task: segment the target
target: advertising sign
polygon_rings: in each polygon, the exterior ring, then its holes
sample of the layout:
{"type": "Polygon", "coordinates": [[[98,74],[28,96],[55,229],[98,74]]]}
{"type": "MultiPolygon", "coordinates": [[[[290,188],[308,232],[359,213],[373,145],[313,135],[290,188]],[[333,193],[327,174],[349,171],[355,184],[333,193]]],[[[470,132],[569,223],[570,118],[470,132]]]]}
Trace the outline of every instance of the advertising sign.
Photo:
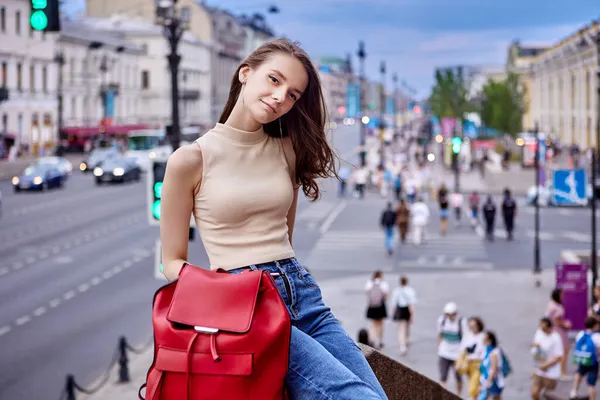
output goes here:
{"type": "Polygon", "coordinates": [[[105,108],[106,118],[110,119],[114,118],[115,112],[115,103],[116,91],[112,89],[106,89],[104,92],[105,108]]]}
{"type": "Polygon", "coordinates": [[[360,83],[349,83],[347,87],[347,95],[346,118],[360,118],[360,83]]]}
{"type": "Polygon", "coordinates": [[[565,309],[565,319],[570,321],[572,325],[572,330],[580,330],[584,329],[585,320],[587,316],[588,308],[588,291],[587,276],[588,268],[587,264],[566,264],[558,262],[555,267],[556,279],[556,286],[561,289],[563,293],[562,304],[565,309]]]}

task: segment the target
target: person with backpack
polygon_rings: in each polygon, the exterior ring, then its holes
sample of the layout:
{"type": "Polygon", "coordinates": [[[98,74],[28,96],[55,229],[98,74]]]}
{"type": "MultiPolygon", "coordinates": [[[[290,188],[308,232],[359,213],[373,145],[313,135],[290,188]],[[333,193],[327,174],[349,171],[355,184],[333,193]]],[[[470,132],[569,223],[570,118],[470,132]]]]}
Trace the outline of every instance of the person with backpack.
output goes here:
{"type": "Polygon", "coordinates": [[[502,204],[502,213],[505,227],[507,234],[507,240],[513,240],[514,222],[515,218],[517,214],[517,206],[516,201],[512,198],[511,193],[509,189],[505,189],[504,194],[504,198],[502,204]]]}
{"type": "Polygon", "coordinates": [[[486,331],[484,338],[485,352],[482,359],[480,369],[481,374],[480,379],[481,386],[478,400],[501,400],[501,396],[504,386],[504,380],[510,373],[510,364],[502,351],[498,346],[497,338],[494,332],[486,331]]]}
{"type": "Polygon", "coordinates": [[[402,190],[402,174],[398,172],[394,180],[394,191],[397,202],[401,200],[402,190]]]}
{"type": "Polygon", "coordinates": [[[599,370],[600,338],[600,334],[598,331],[600,328],[600,322],[593,317],[587,317],[585,323],[585,329],[578,333],[575,340],[575,348],[573,354],[573,360],[578,369],[574,380],[573,387],[570,394],[570,399],[576,399],[580,384],[585,376],[587,378],[589,399],[596,399],[596,393],[595,386],[597,382],[599,370]]]}
{"type": "Polygon", "coordinates": [[[478,219],[480,203],[480,197],[477,191],[473,191],[468,200],[469,207],[471,211],[471,223],[473,228],[475,228],[478,224],[478,219]]]}
{"type": "Polygon", "coordinates": [[[451,301],[445,305],[444,310],[444,314],[438,318],[437,326],[438,334],[438,364],[440,376],[440,383],[445,389],[450,369],[453,369],[456,383],[456,393],[460,396],[462,389],[462,379],[461,374],[455,369],[455,361],[459,358],[461,350],[461,343],[463,336],[463,332],[467,331],[466,320],[458,315],[457,305],[451,301]]]}
{"type": "Polygon", "coordinates": [[[365,289],[367,296],[367,300],[368,304],[366,314],[366,318],[371,320],[370,336],[374,344],[379,348],[383,348],[383,323],[387,316],[387,310],[386,303],[389,292],[389,285],[383,279],[383,272],[378,270],[373,273],[372,277],[366,284],[365,289]]]}
{"type": "Polygon", "coordinates": [[[531,351],[534,359],[535,367],[532,379],[531,394],[533,400],[541,400],[543,391],[551,391],[555,389],[561,374],[561,368],[560,363],[564,352],[562,340],[559,334],[554,331],[552,322],[549,318],[545,317],[540,320],[539,327],[534,336],[533,343],[531,351]]]}
{"type": "Polygon", "coordinates": [[[394,243],[394,232],[396,224],[396,212],[392,208],[392,203],[388,201],[386,209],[382,212],[380,220],[380,224],[384,231],[385,239],[385,247],[387,252],[390,257],[393,253],[394,243]]]}
{"type": "Polygon", "coordinates": [[[159,303],[167,316],[154,325],[154,337],[164,338],[163,347],[154,347],[157,365],[149,374],[150,399],[190,399],[200,392],[207,398],[231,399],[248,398],[230,395],[237,390],[264,400],[281,399],[286,391],[290,400],[326,398],[361,399],[388,399],[364,355],[323,301],[319,285],[296,257],[293,238],[299,193],[315,201],[321,196],[320,178],[336,177],[336,155],[327,138],[325,128],[326,120],[319,76],[308,54],[298,45],[287,39],[275,39],[263,43],[243,60],[233,73],[228,99],[217,124],[192,143],[178,148],[168,159],[162,192],[160,231],[164,276],[173,283],[161,292],[173,302],[159,303]],[[187,263],[191,214],[194,218],[208,261],[202,269],[187,263]],[[271,333],[286,325],[290,327],[278,335],[248,336],[259,331],[271,333]],[[271,296],[275,290],[275,302],[265,303],[261,298],[271,296]],[[260,395],[271,388],[280,390],[272,396],[260,395]],[[165,338],[167,328],[175,332],[165,338]],[[270,373],[276,366],[278,374],[270,373]]]}

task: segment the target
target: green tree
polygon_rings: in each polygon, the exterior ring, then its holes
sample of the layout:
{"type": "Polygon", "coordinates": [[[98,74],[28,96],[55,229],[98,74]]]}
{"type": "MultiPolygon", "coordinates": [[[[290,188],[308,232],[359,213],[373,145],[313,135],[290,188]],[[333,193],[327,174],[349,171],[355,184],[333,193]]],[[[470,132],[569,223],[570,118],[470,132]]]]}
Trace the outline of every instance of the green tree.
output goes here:
{"type": "Polygon", "coordinates": [[[501,132],[514,136],[522,130],[522,117],[525,111],[524,91],[519,83],[518,78],[515,74],[510,74],[504,81],[496,82],[489,80],[482,89],[480,114],[484,124],[501,132]]]}
{"type": "Polygon", "coordinates": [[[472,107],[467,97],[468,91],[467,85],[463,75],[462,67],[455,69],[436,70],[435,83],[432,89],[432,93],[429,100],[429,104],[434,115],[441,119],[445,117],[462,118],[464,113],[470,111],[472,107]]]}

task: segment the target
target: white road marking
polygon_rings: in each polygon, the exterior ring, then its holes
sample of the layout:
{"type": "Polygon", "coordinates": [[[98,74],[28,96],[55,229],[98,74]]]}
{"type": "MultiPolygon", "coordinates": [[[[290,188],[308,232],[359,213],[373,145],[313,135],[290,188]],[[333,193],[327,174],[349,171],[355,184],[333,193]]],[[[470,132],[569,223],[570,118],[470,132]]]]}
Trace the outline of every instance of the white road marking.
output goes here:
{"type": "Polygon", "coordinates": [[[344,200],[339,203],[327,217],[323,222],[321,226],[320,227],[320,234],[324,234],[328,231],[335,220],[341,213],[345,208],[347,204],[345,200],[344,200]]]}
{"type": "Polygon", "coordinates": [[[16,325],[19,326],[23,325],[31,321],[31,317],[27,315],[25,316],[23,316],[17,319],[15,322],[16,325]]]}
{"type": "Polygon", "coordinates": [[[42,259],[48,257],[49,255],[50,254],[46,251],[41,251],[38,256],[38,258],[42,259]]]}
{"type": "Polygon", "coordinates": [[[25,260],[26,262],[30,264],[35,262],[36,261],[36,257],[30,257],[32,256],[28,257],[25,260]]]}
{"type": "Polygon", "coordinates": [[[3,326],[1,327],[0,328],[0,337],[6,334],[11,331],[11,327],[9,326],[3,326]]]}
{"type": "Polygon", "coordinates": [[[102,278],[98,277],[94,277],[90,280],[90,284],[94,286],[97,285],[102,282],[102,278]]]}
{"type": "Polygon", "coordinates": [[[42,306],[33,311],[33,315],[37,317],[41,316],[42,315],[46,312],[46,308],[42,306]]]}
{"type": "Polygon", "coordinates": [[[90,287],[89,284],[85,283],[79,285],[77,289],[80,293],[86,292],[90,287]]]}
{"type": "Polygon", "coordinates": [[[72,299],[76,295],[75,291],[71,290],[67,292],[63,295],[64,300],[68,301],[68,300],[72,299]]]}
{"type": "Polygon", "coordinates": [[[23,267],[25,265],[22,262],[18,261],[13,263],[12,268],[15,270],[17,270],[23,267]]]}
{"type": "Polygon", "coordinates": [[[113,275],[113,273],[110,269],[109,271],[105,271],[102,276],[103,276],[104,279],[108,279],[112,277],[113,275]]]}
{"type": "Polygon", "coordinates": [[[563,236],[567,238],[571,239],[575,241],[589,243],[587,242],[591,242],[591,238],[589,234],[585,234],[580,232],[572,231],[567,231],[562,233],[563,236]]]}
{"type": "Polygon", "coordinates": [[[9,272],[8,268],[4,267],[2,268],[0,268],[0,276],[7,274],[9,272]]]}
{"type": "Polygon", "coordinates": [[[128,268],[132,266],[134,264],[131,261],[127,260],[123,263],[123,267],[126,268],[128,268]]]}
{"type": "Polygon", "coordinates": [[[54,299],[50,301],[49,304],[50,307],[53,308],[58,307],[56,306],[60,305],[61,301],[60,299],[54,299]]]}

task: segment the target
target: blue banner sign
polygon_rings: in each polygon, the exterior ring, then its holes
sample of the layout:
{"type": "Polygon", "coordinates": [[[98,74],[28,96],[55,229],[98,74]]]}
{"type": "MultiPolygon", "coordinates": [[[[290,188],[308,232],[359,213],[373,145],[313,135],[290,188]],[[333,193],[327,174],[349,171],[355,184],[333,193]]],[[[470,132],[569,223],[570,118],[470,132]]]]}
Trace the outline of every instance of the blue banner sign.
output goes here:
{"type": "Polygon", "coordinates": [[[359,83],[349,83],[347,87],[347,97],[346,118],[359,118],[361,110],[360,109],[360,87],[359,83]]]}

